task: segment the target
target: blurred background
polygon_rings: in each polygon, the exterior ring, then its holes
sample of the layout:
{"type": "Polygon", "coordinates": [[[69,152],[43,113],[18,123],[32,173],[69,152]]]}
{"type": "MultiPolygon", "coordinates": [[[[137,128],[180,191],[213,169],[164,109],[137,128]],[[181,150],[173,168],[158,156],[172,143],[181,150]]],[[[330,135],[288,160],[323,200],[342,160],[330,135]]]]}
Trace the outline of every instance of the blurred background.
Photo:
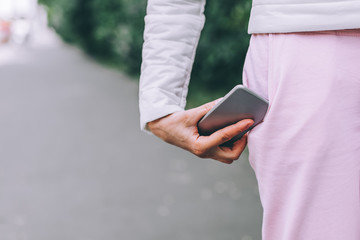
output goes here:
{"type": "MultiPolygon", "coordinates": [[[[153,239],[260,240],[262,211],[255,177],[248,161],[246,151],[238,162],[229,166],[210,160],[199,159],[184,151],[163,143],[154,137],[140,132],[137,95],[146,0],[0,0],[0,222],[0,240],[45,240],[68,239],[72,240],[153,239]]],[[[241,73],[249,39],[246,32],[251,2],[247,0],[231,0],[223,2],[208,0],[206,10],[207,21],[199,44],[190,87],[188,107],[196,106],[221,96],[241,81],[241,73]]]]}

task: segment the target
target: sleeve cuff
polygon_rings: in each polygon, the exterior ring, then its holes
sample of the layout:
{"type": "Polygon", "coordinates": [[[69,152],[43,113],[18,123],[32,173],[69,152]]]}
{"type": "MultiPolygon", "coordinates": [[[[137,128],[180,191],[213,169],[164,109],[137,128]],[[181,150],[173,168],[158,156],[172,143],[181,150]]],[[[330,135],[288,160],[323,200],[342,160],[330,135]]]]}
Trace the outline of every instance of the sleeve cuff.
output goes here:
{"type": "Polygon", "coordinates": [[[148,109],[147,110],[145,106],[144,109],[142,109],[140,117],[140,124],[141,130],[150,134],[151,134],[151,132],[148,127],[147,124],[147,123],[160,118],[168,115],[175,112],[183,111],[184,109],[178,106],[165,106],[163,107],[153,107],[148,109]]]}

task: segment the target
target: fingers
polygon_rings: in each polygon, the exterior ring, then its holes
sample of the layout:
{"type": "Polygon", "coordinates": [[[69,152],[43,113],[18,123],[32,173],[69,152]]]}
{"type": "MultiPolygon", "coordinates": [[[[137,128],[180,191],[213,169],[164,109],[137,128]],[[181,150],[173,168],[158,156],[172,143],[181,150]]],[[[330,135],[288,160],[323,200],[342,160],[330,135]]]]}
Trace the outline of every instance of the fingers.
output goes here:
{"type": "Polygon", "coordinates": [[[218,146],[230,140],[237,135],[251,127],[254,123],[254,121],[250,119],[246,119],[234,124],[226,127],[215,132],[209,136],[208,137],[204,137],[205,144],[207,144],[210,148],[213,147],[218,146]]]}
{"type": "Polygon", "coordinates": [[[218,160],[225,163],[231,163],[239,158],[241,154],[244,150],[247,144],[247,135],[244,135],[242,138],[235,142],[231,148],[227,147],[219,147],[217,151],[214,154],[214,159],[218,160]]]}
{"type": "Polygon", "coordinates": [[[192,109],[188,110],[189,114],[191,114],[193,118],[193,122],[197,123],[200,119],[216,105],[222,98],[220,98],[218,99],[200,106],[192,109]]]}
{"type": "Polygon", "coordinates": [[[232,149],[232,150],[236,156],[237,154],[238,156],[236,159],[239,157],[245,148],[247,144],[247,139],[248,135],[246,133],[243,137],[235,142],[234,143],[232,149]]]}
{"type": "Polygon", "coordinates": [[[246,130],[254,124],[253,120],[246,119],[218,131],[209,136],[203,136],[198,138],[197,144],[194,144],[195,147],[192,152],[196,155],[203,158],[211,158],[219,161],[225,163],[229,164],[238,159],[241,154],[245,148],[247,143],[247,134],[240,139],[234,142],[231,147],[227,146],[222,146],[220,145],[230,140],[237,135],[242,132],[246,130]]]}

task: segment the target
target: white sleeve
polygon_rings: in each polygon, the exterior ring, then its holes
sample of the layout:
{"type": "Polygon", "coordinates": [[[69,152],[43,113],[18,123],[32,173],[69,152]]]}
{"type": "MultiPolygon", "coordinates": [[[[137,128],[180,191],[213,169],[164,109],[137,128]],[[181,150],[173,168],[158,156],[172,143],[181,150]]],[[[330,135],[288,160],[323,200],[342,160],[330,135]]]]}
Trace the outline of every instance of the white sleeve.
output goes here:
{"type": "Polygon", "coordinates": [[[146,129],[146,124],[149,122],[174,112],[184,110],[186,103],[186,98],[191,71],[200,34],[205,22],[204,12],[205,0],[148,0],[147,13],[145,20],[145,25],[144,38],[139,95],[140,117],[141,130],[146,129]]]}

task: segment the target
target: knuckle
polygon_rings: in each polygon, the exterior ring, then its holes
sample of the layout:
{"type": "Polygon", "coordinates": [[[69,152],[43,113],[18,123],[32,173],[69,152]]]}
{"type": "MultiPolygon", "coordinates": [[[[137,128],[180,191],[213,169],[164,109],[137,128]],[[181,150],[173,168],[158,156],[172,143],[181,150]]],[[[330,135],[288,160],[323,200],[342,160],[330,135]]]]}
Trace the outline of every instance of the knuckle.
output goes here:
{"type": "Polygon", "coordinates": [[[197,156],[203,158],[205,158],[205,151],[202,149],[194,149],[193,153],[197,156]]]}
{"type": "Polygon", "coordinates": [[[224,131],[221,135],[221,137],[222,141],[226,142],[232,139],[232,137],[229,133],[225,132],[224,131]]]}
{"type": "Polygon", "coordinates": [[[229,161],[234,161],[238,160],[241,154],[241,152],[237,151],[231,151],[233,152],[228,152],[224,158],[224,160],[229,161]]]}
{"type": "Polygon", "coordinates": [[[211,110],[213,106],[212,104],[207,104],[203,106],[204,111],[207,112],[211,110]]]}
{"type": "Polygon", "coordinates": [[[232,155],[233,160],[238,160],[241,155],[243,151],[243,148],[238,148],[240,149],[235,150],[232,155]]]}
{"type": "Polygon", "coordinates": [[[201,106],[200,107],[199,109],[204,115],[212,109],[214,105],[213,103],[208,103],[206,104],[205,104],[201,106]]]}
{"type": "Polygon", "coordinates": [[[193,119],[193,117],[192,117],[190,112],[189,111],[185,111],[183,114],[182,119],[183,123],[187,126],[192,124],[191,123],[193,119]]]}
{"type": "Polygon", "coordinates": [[[196,143],[193,146],[193,148],[192,152],[197,156],[201,158],[205,158],[206,156],[206,152],[207,152],[205,147],[203,145],[196,143]]]}
{"type": "Polygon", "coordinates": [[[231,156],[231,160],[238,160],[241,154],[242,153],[237,153],[239,152],[235,153],[231,156]]]}

